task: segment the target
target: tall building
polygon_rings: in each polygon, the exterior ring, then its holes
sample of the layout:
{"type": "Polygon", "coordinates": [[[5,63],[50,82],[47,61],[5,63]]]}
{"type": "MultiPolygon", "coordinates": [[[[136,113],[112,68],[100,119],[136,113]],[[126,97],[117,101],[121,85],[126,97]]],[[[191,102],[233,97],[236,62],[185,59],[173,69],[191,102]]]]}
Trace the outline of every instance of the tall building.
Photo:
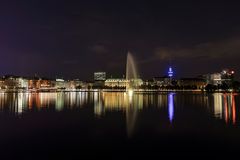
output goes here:
{"type": "Polygon", "coordinates": [[[64,79],[56,79],[55,83],[55,87],[58,89],[65,89],[66,88],[64,79]]]}
{"type": "Polygon", "coordinates": [[[95,72],[94,75],[94,79],[93,88],[95,89],[99,89],[104,87],[104,83],[106,79],[106,72],[95,72]]]}
{"type": "Polygon", "coordinates": [[[173,71],[171,66],[170,66],[168,71],[168,75],[171,79],[173,76],[173,71]]]}
{"type": "Polygon", "coordinates": [[[105,81],[106,79],[106,72],[95,72],[94,75],[94,81],[105,81]]]}

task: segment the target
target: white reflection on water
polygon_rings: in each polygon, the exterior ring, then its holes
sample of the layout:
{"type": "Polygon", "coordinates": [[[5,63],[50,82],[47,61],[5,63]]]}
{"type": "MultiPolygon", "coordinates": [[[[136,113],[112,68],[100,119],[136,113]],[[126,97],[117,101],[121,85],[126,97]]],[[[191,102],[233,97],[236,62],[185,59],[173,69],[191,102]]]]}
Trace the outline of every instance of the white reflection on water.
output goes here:
{"type": "Polygon", "coordinates": [[[18,102],[17,106],[18,106],[16,111],[19,115],[20,114],[23,112],[23,107],[26,107],[26,103],[25,105],[26,101],[24,101],[24,97],[25,99],[24,95],[25,97],[26,95],[22,93],[19,93],[18,96],[17,101],[18,99],[17,104],[18,102]]]}
{"type": "Polygon", "coordinates": [[[56,94],[55,93],[56,105],[56,109],[57,111],[61,111],[64,107],[64,102],[65,98],[64,97],[64,93],[60,92],[56,94]]]}
{"type": "Polygon", "coordinates": [[[224,116],[224,119],[226,123],[230,123],[235,124],[236,122],[236,105],[235,98],[236,94],[234,94],[228,93],[230,94],[215,93],[214,95],[213,93],[214,101],[214,114],[216,118],[218,118],[222,119],[224,116]]]}
{"type": "Polygon", "coordinates": [[[98,116],[104,115],[104,108],[102,102],[103,104],[103,96],[101,92],[94,92],[94,114],[98,116]]]}
{"type": "Polygon", "coordinates": [[[222,118],[222,113],[223,107],[222,103],[223,104],[222,94],[220,93],[215,93],[213,94],[214,98],[214,113],[216,117],[221,118],[222,118]]]}

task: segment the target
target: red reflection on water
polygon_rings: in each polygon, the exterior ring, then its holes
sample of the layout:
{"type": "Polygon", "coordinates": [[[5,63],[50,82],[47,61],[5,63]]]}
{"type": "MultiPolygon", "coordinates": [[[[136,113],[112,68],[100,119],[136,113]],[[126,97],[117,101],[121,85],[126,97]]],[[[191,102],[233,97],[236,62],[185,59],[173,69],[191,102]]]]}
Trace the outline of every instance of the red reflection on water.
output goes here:
{"type": "Polygon", "coordinates": [[[237,123],[236,122],[236,110],[235,101],[235,97],[236,96],[232,95],[232,116],[233,124],[237,123]]]}
{"type": "Polygon", "coordinates": [[[227,123],[232,122],[232,124],[236,124],[236,110],[235,95],[233,94],[224,94],[223,97],[224,97],[223,99],[224,103],[223,101],[224,105],[224,114],[225,122],[227,123]]]}
{"type": "Polygon", "coordinates": [[[227,98],[226,94],[224,94],[224,108],[225,118],[225,122],[228,123],[228,111],[227,98]]]}

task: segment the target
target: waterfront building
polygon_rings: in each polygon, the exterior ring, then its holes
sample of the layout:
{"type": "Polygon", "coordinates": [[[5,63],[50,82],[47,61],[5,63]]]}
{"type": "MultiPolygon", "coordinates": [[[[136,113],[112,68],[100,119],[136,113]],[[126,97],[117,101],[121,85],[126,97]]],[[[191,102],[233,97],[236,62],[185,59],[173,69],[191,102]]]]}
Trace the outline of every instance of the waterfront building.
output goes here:
{"type": "Polygon", "coordinates": [[[7,89],[28,89],[28,80],[22,77],[9,75],[5,75],[7,76],[4,76],[2,80],[3,80],[2,88],[7,89]]]}
{"type": "Polygon", "coordinates": [[[111,79],[107,79],[105,82],[105,86],[108,87],[126,88],[129,87],[130,83],[133,85],[130,85],[134,88],[138,88],[144,84],[142,79],[139,78],[128,80],[124,78],[109,78],[111,79]]]}
{"type": "Polygon", "coordinates": [[[143,80],[139,78],[134,78],[136,79],[129,80],[133,82],[133,86],[132,84],[133,88],[138,88],[143,85],[143,80]]]}
{"type": "Polygon", "coordinates": [[[65,89],[66,88],[65,81],[64,79],[56,79],[55,84],[55,88],[58,89],[65,89]]]}
{"type": "Polygon", "coordinates": [[[69,80],[65,82],[65,85],[66,89],[71,90],[79,89],[83,88],[84,84],[85,86],[84,82],[83,82],[78,79],[73,79],[75,80],[69,80]]]}
{"type": "Polygon", "coordinates": [[[222,83],[222,78],[220,73],[212,73],[214,74],[209,74],[205,76],[206,78],[206,80],[208,84],[217,85],[221,85],[222,83]]]}
{"type": "Polygon", "coordinates": [[[73,82],[76,89],[80,89],[83,88],[84,85],[86,85],[85,82],[81,81],[78,79],[74,79],[73,82]]]}
{"type": "Polygon", "coordinates": [[[234,79],[234,74],[236,73],[232,70],[228,69],[224,69],[221,73],[222,83],[224,83],[228,85],[231,85],[234,79]]]}
{"type": "Polygon", "coordinates": [[[5,89],[4,80],[3,78],[0,78],[0,89],[5,89]]]}
{"type": "Polygon", "coordinates": [[[41,82],[41,78],[36,76],[35,76],[31,78],[29,78],[28,83],[28,88],[31,89],[39,89],[40,87],[41,82]]]}
{"type": "Polygon", "coordinates": [[[19,89],[28,89],[28,79],[21,77],[17,77],[16,80],[18,90],[19,89]]]}
{"type": "Polygon", "coordinates": [[[15,89],[17,87],[17,83],[15,77],[13,76],[7,76],[9,75],[3,77],[4,81],[4,88],[9,90],[10,89],[15,89]]]}
{"type": "Polygon", "coordinates": [[[111,79],[106,79],[105,84],[106,87],[124,87],[124,88],[128,86],[129,86],[129,80],[127,80],[123,78],[109,78],[111,79]]]}
{"type": "Polygon", "coordinates": [[[105,81],[106,79],[106,72],[95,72],[94,75],[94,81],[105,81]]]}
{"type": "Polygon", "coordinates": [[[94,75],[94,81],[93,88],[99,89],[104,87],[105,82],[106,78],[106,72],[95,72],[94,75]]]}
{"type": "Polygon", "coordinates": [[[45,79],[41,79],[40,82],[40,89],[53,89],[55,86],[55,80],[47,79],[43,78],[45,79]]]}
{"type": "Polygon", "coordinates": [[[32,79],[31,77],[28,81],[28,89],[39,90],[39,89],[44,90],[54,89],[56,82],[55,80],[46,78],[34,77],[32,79]]]}
{"type": "Polygon", "coordinates": [[[205,75],[206,80],[208,84],[216,85],[220,85],[224,84],[231,85],[232,81],[233,83],[234,77],[235,72],[232,70],[228,69],[224,69],[224,70],[221,71],[223,72],[210,74],[205,75]]]}

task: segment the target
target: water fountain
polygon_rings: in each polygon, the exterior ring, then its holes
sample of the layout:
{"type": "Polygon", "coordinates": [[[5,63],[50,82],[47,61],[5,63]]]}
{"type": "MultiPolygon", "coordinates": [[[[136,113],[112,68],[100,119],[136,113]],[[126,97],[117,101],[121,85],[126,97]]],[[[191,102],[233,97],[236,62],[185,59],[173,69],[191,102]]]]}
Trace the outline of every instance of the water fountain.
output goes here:
{"type": "Polygon", "coordinates": [[[126,79],[128,83],[126,86],[126,91],[130,94],[132,95],[133,93],[133,91],[136,86],[136,81],[138,77],[137,69],[135,63],[134,59],[131,53],[129,51],[127,55],[126,71],[126,79]]]}
{"type": "Polygon", "coordinates": [[[127,96],[129,106],[128,107],[126,111],[126,115],[127,129],[128,135],[130,138],[133,133],[135,127],[134,127],[136,122],[137,116],[137,108],[135,98],[136,98],[133,94],[135,89],[137,85],[137,81],[138,75],[137,70],[134,59],[131,53],[129,51],[127,55],[126,72],[126,80],[127,82],[126,87],[126,91],[128,94],[128,98],[127,96]]]}

